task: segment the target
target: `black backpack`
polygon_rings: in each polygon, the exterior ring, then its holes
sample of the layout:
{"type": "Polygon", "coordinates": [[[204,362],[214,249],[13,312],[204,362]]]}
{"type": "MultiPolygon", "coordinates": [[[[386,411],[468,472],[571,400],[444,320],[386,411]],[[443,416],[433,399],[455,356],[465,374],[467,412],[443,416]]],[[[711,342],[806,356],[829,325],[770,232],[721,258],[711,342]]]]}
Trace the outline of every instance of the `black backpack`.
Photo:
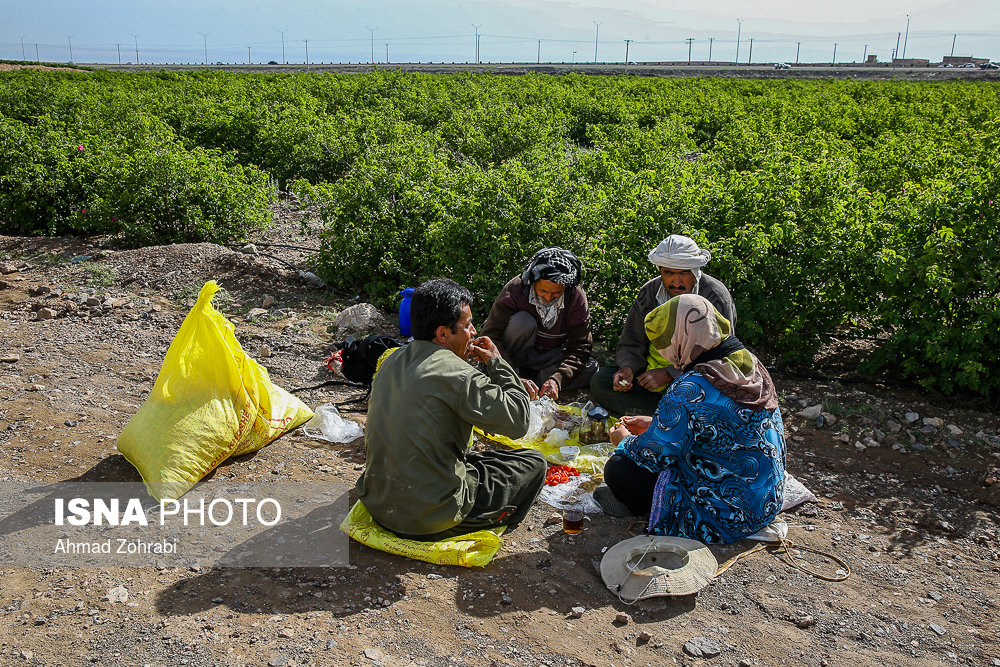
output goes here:
{"type": "Polygon", "coordinates": [[[353,382],[365,385],[371,385],[375,372],[378,359],[389,349],[402,346],[400,342],[392,337],[373,334],[359,340],[349,336],[341,345],[341,357],[342,361],[341,374],[347,379],[353,382]]]}

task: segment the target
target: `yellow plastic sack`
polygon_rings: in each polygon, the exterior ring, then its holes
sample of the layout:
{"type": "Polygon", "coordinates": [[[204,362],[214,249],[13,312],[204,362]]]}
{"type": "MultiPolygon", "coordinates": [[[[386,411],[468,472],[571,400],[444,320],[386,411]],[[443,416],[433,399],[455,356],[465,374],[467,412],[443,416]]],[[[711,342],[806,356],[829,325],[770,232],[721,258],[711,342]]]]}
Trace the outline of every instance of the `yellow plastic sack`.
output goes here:
{"type": "Polygon", "coordinates": [[[227,458],[255,451],[311,418],[313,412],[296,397],[271,383],[266,369],[246,355],[234,335],[233,325],[211,306],[211,300],[219,288],[215,281],[208,281],[201,290],[197,302],[185,319],[169,348],[151,393],[120,435],[116,448],[138,470],[150,494],[157,499],[180,497],[227,458]]]}
{"type": "Polygon", "coordinates": [[[501,536],[506,527],[502,526],[435,542],[424,542],[402,538],[379,526],[361,502],[357,501],[339,528],[353,539],[369,547],[389,553],[413,559],[444,565],[455,565],[465,567],[483,567],[491,561],[502,546],[501,536]]]}

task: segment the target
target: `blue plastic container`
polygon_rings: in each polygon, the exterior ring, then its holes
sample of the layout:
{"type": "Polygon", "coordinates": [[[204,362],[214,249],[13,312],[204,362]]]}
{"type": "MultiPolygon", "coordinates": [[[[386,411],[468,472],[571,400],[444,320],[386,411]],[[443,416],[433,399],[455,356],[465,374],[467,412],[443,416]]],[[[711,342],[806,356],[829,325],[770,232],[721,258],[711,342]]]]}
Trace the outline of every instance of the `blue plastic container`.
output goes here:
{"type": "Polygon", "coordinates": [[[406,288],[400,292],[403,297],[399,307],[399,328],[402,335],[406,337],[411,337],[411,331],[410,304],[414,288],[406,288]]]}

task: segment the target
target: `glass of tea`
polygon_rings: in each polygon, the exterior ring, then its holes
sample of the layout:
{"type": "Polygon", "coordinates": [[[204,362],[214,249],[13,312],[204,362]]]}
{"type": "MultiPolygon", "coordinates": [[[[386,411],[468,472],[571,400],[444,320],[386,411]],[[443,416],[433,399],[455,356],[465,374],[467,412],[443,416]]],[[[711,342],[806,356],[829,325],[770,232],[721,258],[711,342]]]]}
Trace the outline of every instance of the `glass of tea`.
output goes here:
{"type": "Polygon", "coordinates": [[[563,515],[563,529],[566,534],[573,535],[579,534],[583,531],[586,518],[583,504],[576,502],[568,502],[563,504],[562,517],[563,515]]]}

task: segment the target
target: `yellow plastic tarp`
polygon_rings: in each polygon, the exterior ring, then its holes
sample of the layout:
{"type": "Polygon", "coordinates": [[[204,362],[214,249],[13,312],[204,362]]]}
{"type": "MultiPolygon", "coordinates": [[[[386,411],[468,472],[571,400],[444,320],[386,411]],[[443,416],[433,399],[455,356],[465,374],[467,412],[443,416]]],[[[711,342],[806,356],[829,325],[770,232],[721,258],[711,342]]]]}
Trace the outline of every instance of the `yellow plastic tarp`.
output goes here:
{"type": "Polygon", "coordinates": [[[233,325],[211,305],[211,300],[220,287],[210,280],[201,289],[197,302],[187,316],[167,351],[160,372],[149,396],[121,433],[116,447],[138,470],[150,494],[159,500],[180,497],[227,458],[255,451],[311,418],[313,412],[297,398],[271,382],[266,369],[249,357],[235,338],[233,325]]]}
{"type": "MultiPolygon", "coordinates": [[[[569,465],[584,473],[602,474],[606,463],[614,447],[607,443],[600,445],[589,445],[581,443],[578,432],[571,432],[569,438],[560,445],[553,445],[546,442],[544,436],[533,440],[521,439],[512,439],[503,435],[487,433],[475,426],[474,430],[479,436],[512,448],[527,448],[534,449],[542,453],[550,463],[558,465],[569,465]],[[580,452],[570,461],[565,459],[560,450],[560,446],[580,446],[580,452]]],[[[569,405],[556,405],[560,409],[575,415],[581,415],[580,408],[569,405]]],[[[608,421],[609,430],[619,421],[611,416],[608,421]]]]}
{"type": "Polygon", "coordinates": [[[361,502],[357,501],[339,528],[353,539],[369,547],[389,553],[413,559],[444,565],[454,565],[466,567],[483,567],[492,560],[502,545],[501,536],[506,527],[504,526],[475,532],[435,542],[424,542],[402,538],[379,526],[361,502]]]}

